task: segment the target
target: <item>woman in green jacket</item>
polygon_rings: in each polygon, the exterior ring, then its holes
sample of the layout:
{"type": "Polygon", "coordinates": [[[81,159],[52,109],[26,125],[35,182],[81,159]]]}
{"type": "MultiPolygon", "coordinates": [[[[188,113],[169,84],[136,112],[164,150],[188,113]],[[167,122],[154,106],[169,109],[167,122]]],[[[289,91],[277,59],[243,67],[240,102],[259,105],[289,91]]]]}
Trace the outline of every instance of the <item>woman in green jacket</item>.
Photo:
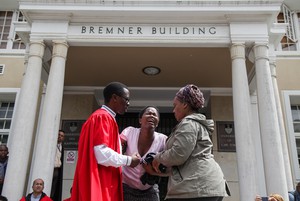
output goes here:
{"type": "Polygon", "coordinates": [[[152,163],[153,169],[159,174],[159,164],[163,164],[171,169],[171,173],[169,177],[166,200],[171,201],[186,201],[190,200],[197,201],[221,201],[224,196],[228,196],[230,194],[222,171],[220,167],[213,157],[212,152],[213,145],[210,136],[214,129],[214,122],[211,120],[207,120],[205,116],[199,113],[200,109],[204,107],[204,98],[202,93],[197,86],[191,84],[182,88],[177,92],[173,102],[174,107],[173,111],[176,119],[179,122],[167,140],[166,144],[166,148],[163,152],[157,153],[152,163]]]}

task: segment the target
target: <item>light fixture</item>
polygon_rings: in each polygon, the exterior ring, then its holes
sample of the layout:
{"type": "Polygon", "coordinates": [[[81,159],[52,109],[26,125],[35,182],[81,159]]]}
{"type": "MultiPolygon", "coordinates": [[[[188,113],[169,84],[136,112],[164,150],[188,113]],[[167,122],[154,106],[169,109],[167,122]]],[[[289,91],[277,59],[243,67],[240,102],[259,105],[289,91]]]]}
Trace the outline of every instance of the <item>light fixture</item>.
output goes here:
{"type": "Polygon", "coordinates": [[[155,66],[148,66],[144,67],[142,71],[143,71],[143,73],[147,75],[152,76],[159,74],[161,72],[160,68],[159,68],[155,66]]]}

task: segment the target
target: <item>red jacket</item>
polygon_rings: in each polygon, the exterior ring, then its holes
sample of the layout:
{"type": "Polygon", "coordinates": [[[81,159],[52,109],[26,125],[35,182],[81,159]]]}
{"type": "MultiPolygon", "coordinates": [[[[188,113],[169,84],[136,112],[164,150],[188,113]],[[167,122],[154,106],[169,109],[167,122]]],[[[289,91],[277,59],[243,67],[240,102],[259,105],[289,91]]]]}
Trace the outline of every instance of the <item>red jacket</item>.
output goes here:
{"type": "MultiPolygon", "coordinates": [[[[42,195],[40,201],[54,201],[44,193],[42,193],[42,195]]],[[[25,197],[22,197],[20,201],[30,201],[31,199],[30,200],[31,196],[32,193],[31,193],[29,194],[25,197]]]]}
{"type": "Polygon", "coordinates": [[[120,146],[119,132],[117,123],[113,116],[109,114],[106,110],[101,108],[94,112],[88,119],[83,126],[80,135],[78,146],[78,158],[72,189],[71,201],[123,201],[122,174],[122,168],[116,168],[111,166],[107,167],[102,165],[98,165],[94,152],[94,146],[104,144],[116,152],[121,153],[120,146]]]}

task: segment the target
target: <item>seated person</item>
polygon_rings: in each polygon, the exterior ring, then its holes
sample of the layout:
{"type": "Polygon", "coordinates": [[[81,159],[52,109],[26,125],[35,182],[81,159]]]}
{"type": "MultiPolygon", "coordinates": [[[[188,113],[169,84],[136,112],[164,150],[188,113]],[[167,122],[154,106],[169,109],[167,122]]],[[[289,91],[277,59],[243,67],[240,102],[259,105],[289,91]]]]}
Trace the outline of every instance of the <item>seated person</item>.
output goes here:
{"type": "Polygon", "coordinates": [[[38,178],[33,181],[33,187],[32,185],[33,192],[28,194],[26,197],[22,197],[20,201],[33,201],[37,200],[42,201],[54,201],[43,192],[44,186],[44,181],[42,179],[38,178]]]}

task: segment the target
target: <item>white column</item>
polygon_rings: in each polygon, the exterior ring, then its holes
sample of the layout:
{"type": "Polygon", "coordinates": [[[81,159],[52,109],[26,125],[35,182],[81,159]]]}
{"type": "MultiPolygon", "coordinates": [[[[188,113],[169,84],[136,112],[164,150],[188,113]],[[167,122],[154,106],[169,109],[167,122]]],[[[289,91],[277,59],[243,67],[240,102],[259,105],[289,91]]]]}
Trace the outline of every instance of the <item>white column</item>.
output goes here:
{"type": "MultiPolygon", "coordinates": [[[[40,108],[38,116],[37,122],[39,122],[43,115],[42,116],[42,111],[44,103],[45,96],[46,92],[46,84],[43,84],[42,91],[40,98],[40,105],[39,109],[40,108]]],[[[30,183],[32,176],[31,172],[31,168],[29,169],[30,173],[28,179],[29,177],[29,180],[27,186],[27,191],[25,188],[26,196],[27,194],[32,192],[32,182],[30,183]]],[[[39,123],[38,124],[36,130],[36,131],[39,130],[39,123]]],[[[35,150],[36,144],[36,140],[34,146],[33,150],[35,150]]],[[[34,159],[34,157],[32,157],[32,159],[33,161],[34,159]]],[[[42,70],[42,74],[43,74],[43,68],[42,70]]],[[[44,75],[40,76],[42,77],[44,75]]],[[[32,163],[32,162],[31,160],[31,165],[32,163]]]]}
{"type": "Polygon", "coordinates": [[[263,196],[267,196],[266,187],[264,169],[263,163],[262,146],[260,134],[259,119],[258,110],[257,99],[256,90],[252,92],[250,96],[251,100],[251,106],[252,124],[251,128],[253,143],[255,152],[256,166],[255,171],[256,169],[256,178],[257,194],[263,196]]]}
{"type": "Polygon", "coordinates": [[[55,153],[60,122],[63,93],[64,81],[65,68],[66,58],[68,47],[67,43],[64,41],[53,41],[53,53],[49,76],[47,87],[42,110],[42,116],[40,119],[39,126],[37,132],[37,136],[32,163],[31,171],[31,175],[28,181],[28,186],[30,186],[33,180],[37,178],[43,178],[45,185],[44,192],[48,195],[50,195],[53,172],[54,164],[55,153]]]}
{"type": "Polygon", "coordinates": [[[45,47],[43,41],[32,41],[30,45],[27,68],[23,79],[19,98],[17,108],[14,114],[14,123],[11,129],[9,153],[9,158],[5,180],[4,186],[2,194],[7,196],[8,200],[19,200],[23,195],[28,171],[28,164],[30,160],[30,154],[35,123],[35,118],[37,111],[37,105],[40,85],[40,81],[42,65],[42,59],[45,47]]]}
{"type": "Polygon", "coordinates": [[[277,193],[281,194],[284,198],[284,200],[288,200],[288,192],[285,172],[279,128],[278,124],[278,120],[276,108],[276,104],[274,96],[274,92],[272,84],[271,75],[268,58],[268,48],[266,44],[257,44],[253,48],[254,50],[255,64],[257,83],[257,88],[259,115],[260,125],[264,163],[266,182],[267,193],[277,193]]]}
{"type": "Polygon", "coordinates": [[[282,109],[280,99],[277,82],[276,69],[276,63],[275,58],[270,60],[270,67],[273,87],[275,99],[277,111],[278,122],[282,147],[282,151],[284,162],[285,171],[286,177],[287,187],[289,191],[293,190],[294,188],[293,179],[292,181],[291,165],[288,148],[287,143],[287,138],[284,125],[282,109]]]}
{"type": "Polygon", "coordinates": [[[255,157],[255,153],[252,140],[251,133],[251,129],[250,125],[251,123],[250,100],[248,82],[246,69],[245,56],[245,48],[244,44],[233,44],[231,48],[232,70],[232,77],[233,99],[234,120],[235,126],[236,147],[238,168],[239,181],[240,193],[240,201],[253,201],[257,192],[256,190],[255,157]]]}

